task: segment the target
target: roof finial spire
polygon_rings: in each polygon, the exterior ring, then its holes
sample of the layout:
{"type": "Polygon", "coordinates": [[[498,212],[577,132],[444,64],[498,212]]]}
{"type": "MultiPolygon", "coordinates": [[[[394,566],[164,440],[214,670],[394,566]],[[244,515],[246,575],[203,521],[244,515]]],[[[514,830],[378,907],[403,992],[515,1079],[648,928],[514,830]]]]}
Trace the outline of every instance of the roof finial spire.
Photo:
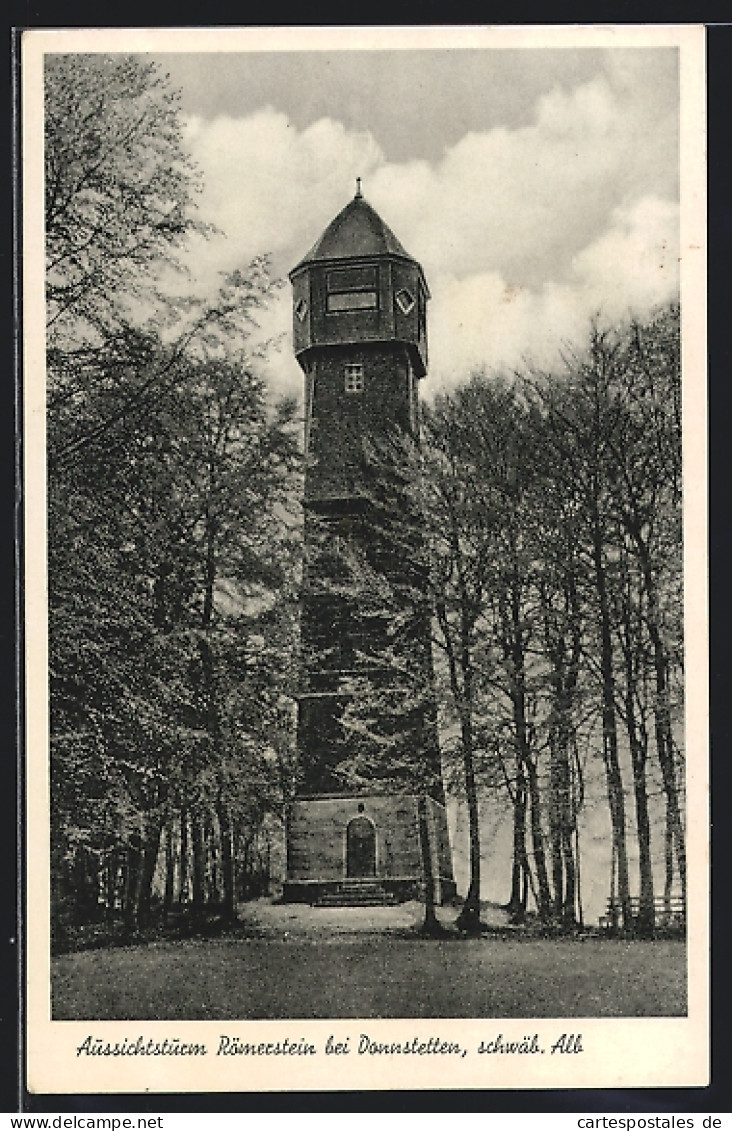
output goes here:
{"type": "Polygon", "coordinates": [[[362,199],[361,182],[361,178],[356,176],[356,188],[355,199],[362,199]]]}

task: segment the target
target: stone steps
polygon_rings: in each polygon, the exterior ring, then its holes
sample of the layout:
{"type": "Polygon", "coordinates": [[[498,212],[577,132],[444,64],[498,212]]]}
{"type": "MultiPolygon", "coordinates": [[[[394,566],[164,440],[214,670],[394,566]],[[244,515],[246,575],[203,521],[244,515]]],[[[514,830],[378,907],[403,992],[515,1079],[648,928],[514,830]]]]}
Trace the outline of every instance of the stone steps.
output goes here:
{"type": "Polygon", "coordinates": [[[380,881],[368,879],[362,880],[349,880],[340,882],[335,889],[322,894],[314,903],[315,907],[364,906],[382,906],[393,905],[398,901],[392,892],[388,891],[380,881]]]}

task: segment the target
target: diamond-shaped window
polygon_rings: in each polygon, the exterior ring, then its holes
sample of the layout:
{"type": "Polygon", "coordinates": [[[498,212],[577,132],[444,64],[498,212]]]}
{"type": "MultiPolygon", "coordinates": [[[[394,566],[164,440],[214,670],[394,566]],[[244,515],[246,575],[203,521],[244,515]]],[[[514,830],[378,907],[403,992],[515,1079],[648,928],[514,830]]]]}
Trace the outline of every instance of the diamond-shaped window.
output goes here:
{"type": "Polygon", "coordinates": [[[405,288],[398,290],[395,297],[397,305],[404,315],[408,315],[414,308],[415,304],[415,300],[412,294],[405,288]]]}
{"type": "Polygon", "coordinates": [[[303,298],[300,299],[295,306],[295,313],[299,320],[303,323],[308,311],[308,306],[307,301],[303,298]]]}

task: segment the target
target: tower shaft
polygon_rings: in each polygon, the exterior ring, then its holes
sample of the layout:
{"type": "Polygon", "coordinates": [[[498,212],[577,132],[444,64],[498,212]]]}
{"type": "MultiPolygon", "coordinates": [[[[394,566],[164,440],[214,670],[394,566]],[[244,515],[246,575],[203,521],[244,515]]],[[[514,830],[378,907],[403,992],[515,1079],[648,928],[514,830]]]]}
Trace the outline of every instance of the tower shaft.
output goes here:
{"type": "Polygon", "coordinates": [[[432,844],[435,874],[453,888],[434,700],[427,567],[419,502],[419,381],[426,373],[426,304],[429,294],[422,270],[359,192],[292,272],[295,352],[305,376],[305,559],[301,608],[301,684],[298,711],[298,782],[288,838],[288,890],[295,899],[303,884],[332,882],[339,869],[358,867],[348,853],[374,852],[368,868],[408,892],[424,875],[424,843],[432,844]]]}

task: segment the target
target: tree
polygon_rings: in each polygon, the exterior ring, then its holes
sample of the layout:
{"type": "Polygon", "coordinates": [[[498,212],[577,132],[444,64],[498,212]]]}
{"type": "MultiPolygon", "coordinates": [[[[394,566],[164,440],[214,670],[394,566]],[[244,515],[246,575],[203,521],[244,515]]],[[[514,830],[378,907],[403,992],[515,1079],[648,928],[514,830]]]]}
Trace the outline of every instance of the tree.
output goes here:
{"type": "MultiPolygon", "coordinates": [[[[194,680],[197,685],[196,723],[205,739],[198,756],[203,759],[192,785],[195,792],[198,775],[204,774],[215,789],[214,809],[222,844],[222,889],[227,916],[234,916],[235,892],[233,837],[235,815],[242,816],[240,797],[253,771],[264,789],[246,790],[259,796],[263,814],[272,803],[267,804],[266,769],[257,762],[269,690],[279,682],[269,664],[274,658],[263,633],[276,622],[272,614],[277,592],[284,584],[283,567],[287,561],[288,513],[297,458],[293,427],[294,405],[281,404],[273,415],[267,414],[262,383],[247,367],[220,361],[194,367],[194,382],[184,403],[188,426],[176,429],[179,444],[184,439],[180,470],[185,476],[189,506],[193,505],[195,517],[189,538],[198,561],[198,581],[187,620],[197,649],[194,680]],[[253,656],[247,639],[255,635],[258,648],[253,656]]],[[[197,857],[201,847],[198,816],[212,805],[205,796],[197,801],[193,824],[196,876],[202,871],[197,857]]],[[[200,912],[200,887],[194,893],[194,908],[200,912]]]]}
{"type": "MultiPolygon", "coordinates": [[[[576,576],[584,636],[582,666],[598,688],[604,762],[613,835],[614,878],[623,926],[652,933],[654,919],[651,835],[646,774],[648,743],[647,683],[652,672],[655,742],[667,805],[667,843],[675,846],[682,892],[686,889],[684,840],[677,782],[679,754],[672,727],[671,670],[681,653],[680,594],[681,570],[678,310],[671,305],[642,326],[636,323],[610,330],[594,327],[587,351],[569,358],[565,376],[547,375],[527,386],[535,400],[547,457],[547,497],[554,493],[571,502],[575,516],[576,576]],[[637,925],[631,912],[624,785],[621,764],[620,724],[624,722],[632,771],[639,854],[640,911],[637,925]]],[[[667,899],[671,882],[667,861],[667,899]]]]}
{"type": "Polygon", "coordinates": [[[298,462],[291,403],[271,406],[259,369],[264,346],[253,344],[258,314],[274,292],[265,258],[232,275],[212,302],[166,298],[162,285],[191,231],[194,174],[182,147],[175,99],[155,69],[132,59],[59,55],[49,61],[47,137],[49,573],[54,898],[81,911],[80,868],[90,910],[104,902],[110,914],[121,904],[129,931],[149,914],[154,872],[165,833],[168,906],[192,884],[196,910],[219,898],[231,916],[235,900],[237,842],[245,828],[256,829],[278,800],[287,772],[287,694],[292,643],[293,498],[298,462]]]}
{"type": "Polygon", "coordinates": [[[599,656],[598,678],[602,735],[602,755],[605,772],[613,841],[613,859],[623,922],[630,925],[631,915],[624,792],[618,736],[617,687],[613,645],[614,630],[612,592],[614,573],[612,550],[612,518],[609,503],[610,438],[617,426],[621,407],[612,393],[613,358],[601,333],[594,329],[586,356],[576,359],[566,380],[557,386],[544,382],[541,394],[544,400],[545,430],[559,491],[576,499],[592,586],[593,610],[588,622],[596,636],[595,650],[599,656]]]}
{"type": "Polygon", "coordinates": [[[586,798],[585,763],[598,755],[603,769],[612,841],[611,896],[619,906],[623,928],[651,933],[654,920],[652,836],[647,764],[652,729],[667,811],[667,900],[676,871],[685,890],[684,845],[679,779],[682,762],[674,725],[680,666],[680,455],[678,379],[678,312],[671,306],[644,324],[592,330],[587,348],[568,356],[564,373],[518,374],[511,382],[478,373],[426,411],[424,458],[428,527],[431,533],[438,654],[444,658],[443,713],[456,721],[471,829],[471,880],[467,905],[477,914],[480,873],[480,795],[499,772],[511,805],[514,845],[509,910],[522,918],[530,895],[542,919],[566,930],[582,919],[578,816],[586,798]],[[631,894],[629,836],[638,840],[640,909],[637,921],[631,894]],[[634,831],[624,779],[630,769],[633,779],[634,831]]]}
{"type": "MultiPolygon", "coordinates": [[[[679,751],[673,735],[672,666],[682,662],[681,640],[682,628],[677,617],[681,602],[681,450],[679,309],[673,305],[644,326],[634,322],[624,346],[622,374],[628,412],[622,442],[613,449],[617,469],[615,498],[619,522],[628,538],[639,576],[644,605],[644,621],[650,642],[653,665],[655,740],[665,794],[669,837],[675,853],[682,895],[686,897],[686,861],[685,836],[677,783],[679,751]]],[[[666,902],[670,900],[671,879],[667,865],[666,902]]]]}
{"type": "Polygon", "coordinates": [[[576,509],[576,500],[570,495],[551,490],[552,470],[545,465],[541,417],[529,410],[527,418],[534,435],[537,470],[531,504],[538,620],[541,624],[537,646],[543,657],[542,695],[546,701],[544,726],[550,761],[548,803],[553,915],[557,922],[568,928],[573,926],[581,915],[579,895],[579,857],[576,845],[577,823],[581,792],[581,774],[577,752],[577,738],[580,727],[586,607],[582,596],[586,583],[576,509]]]}
{"type": "Polygon", "coordinates": [[[537,438],[528,423],[526,407],[512,384],[478,373],[452,394],[437,399],[428,434],[441,461],[436,466],[433,517],[439,638],[449,674],[450,701],[459,721],[471,836],[471,876],[466,915],[478,917],[480,866],[478,777],[501,775],[512,804],[514,849],[509,909],[518,919],[524,915],[529,887],[535,892],[542,917],[549,917],[551,902],[547,869],[536,715],[541,679],[536,660],[538,561],[536,506],[541,490],[537,438]],[[531,854],[527,849],[527,831],[531,837],[531,854]]]}
{"type": "Polygon", "coordinates": [[[45,222],[49,348],[52,358],[58,348],[68,364],[69,354],[83,357],[140,317],[142,300],[154,304],[161,292],[161,268],[175,266],[188,235],[196,229],[192,206],[199,181],[183,144],[177,97],[155,65],[125,55],[53,54],[45,56],[45,222]]]}
{"type": "Polygon", "coordinates": [[[461,521],[467,493],[465,483],[455,476],[455,449],[444,450],[452,436],[449,420],[442,431],[433,416],[429,421],[429,443],[433,457],[429,462],[428,490],[434,595],[434,608],[439,629],[438,646],[443,649],[447,664],[452,704],[458,718],[463,779],[468,814],[470,849],[470,876],[468,888],[458,921],[460,927],[470,933],[480,933],[480,887],[481,855],[478,793],[476,780],[474,731],[475,709],[474,651],[475,625],[481,611],[484,578],[481,565],[484,560],[480,538],[477,545],[464,537],[461,521]]]}
{"type": "MultiPolygon", "coordinates": [[[[193,846],[194,906],[202,911],[205,830],[214,818],[221,843],[224,900],[230,914],[234,899],[233,855],[230,859],[233,816],[253,811],[245,795],[273,793],[258,752],[289,667],[277,594],[285,587],[295,518],[289,517],[297,464],[292,404],[268,409],[265,387],[243,358],[213,363],[191,358],[176,367],[176,382],[159,394],[156,405],[136,425],[107,430],[86,448],[86,458],[57,469],[51,485],[51,578],[52,700],[55,738],[66,732],[71,743],[98,716],[104,760],[124,779],[117,784],[133,819],[127,866],[135,876],[127,905],[132,928],[147,899],[162,829],[177,805],[184,808],[193,846]],[[71,687],[69,677],[84,656],[94,657],[104,640],[110,665],[103,673],[82,672],[71,687]],[[86,588],[82,580],[92,568],[95,583],[86,588]]],[[[66,767],[56,762],[55,797],[63,796],[66,767]]],[[[110,816],[114,837],[126,839],[121,824],[110,816]]]]}
{"type": "MultiPolygon", "coordinates": [[[[484,772],[492,743],[481,719],[486,718],[485,703],[494,699],[496,672],[500,662],[496,648],[499,640],[503,661],[514,665],[508,691],[513,707],[516,774],[513,794],[517,860],[521,869],[528,869],[523,831],[530,775],[525,683],[522,614],[524,564],[519,517],[523,490],[520,447],[521,421],[511,389],[499,381],[491,384],[478,374],[451,396],[439,397],[427,420],[427,491],[433,565],[434,603],[438,629],[437,642],[447,665],[450,708],[457,719],[470,838],[470,881],[458,924],[469,932],[480,932],[480,880],[481,858],[478,774],[484,772]]],[[[535,832],[540,827],[537,802],[535,832]]]]}

